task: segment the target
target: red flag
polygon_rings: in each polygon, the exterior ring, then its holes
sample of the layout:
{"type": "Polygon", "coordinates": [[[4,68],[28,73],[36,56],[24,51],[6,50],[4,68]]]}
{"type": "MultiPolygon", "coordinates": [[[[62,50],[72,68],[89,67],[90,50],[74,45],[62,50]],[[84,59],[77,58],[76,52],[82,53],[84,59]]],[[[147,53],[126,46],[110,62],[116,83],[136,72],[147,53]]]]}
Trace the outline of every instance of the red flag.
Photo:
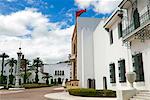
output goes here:
{"type": "Polygon", "coordinates": [[[82,10],[76,11],[76,17],[79,17],[82,13],[86,12],[86,9],[82,10]]]}

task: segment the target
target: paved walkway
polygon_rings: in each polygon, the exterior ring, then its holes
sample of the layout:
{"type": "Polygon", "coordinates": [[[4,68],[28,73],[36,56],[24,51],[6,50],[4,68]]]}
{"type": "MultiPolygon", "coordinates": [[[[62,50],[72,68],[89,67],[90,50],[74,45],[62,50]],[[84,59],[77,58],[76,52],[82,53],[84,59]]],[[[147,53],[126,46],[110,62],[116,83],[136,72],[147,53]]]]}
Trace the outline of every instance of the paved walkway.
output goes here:
{"type": "Polygon", "coordinates": [[[99,98],[93,97],[95,98],[89,97],[84,97],[72,96],[67,93],[69,92],[61,92],[57,93],[54,93],[46,94],[45,97],[50,99],[47,100],[118,100],[115,98],[99,98]]]}
{"type": "MultiPolygon", "coordinates": [[[[47,100],[44,96],[45,94],[52,93],[61,92],[64,90],[60,89],[56,89],[59,87],[47,87],[43,88],[39,88],[33,89],[28,89],[17,91],[12,91],[4,90],[0,90],[0,100],[47,100]]],[[[51,100],[53,100],[52,98],[51,100]]]]}

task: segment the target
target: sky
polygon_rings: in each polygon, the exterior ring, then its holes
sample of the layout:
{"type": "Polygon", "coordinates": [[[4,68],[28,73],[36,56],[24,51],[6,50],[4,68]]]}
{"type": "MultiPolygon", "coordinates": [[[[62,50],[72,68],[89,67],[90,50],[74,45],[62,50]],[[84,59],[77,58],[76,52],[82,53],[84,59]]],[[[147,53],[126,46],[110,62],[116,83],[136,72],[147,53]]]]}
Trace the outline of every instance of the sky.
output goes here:
{"type": "Polygon", "coordinates": [[[71,36],[73,33],[76,18],[75,17],[75,12],[81,9],[87,9],[87,12],[82,14],[81,17],[82,17],[105,18],[110,16],[111,14],[117,6],[122,0],[0,0],[0,54],[4,52],[7,53],[12,59],[12,57],[17,58],[17,51],[21,44],[22,52],[28,60],[36,59],[34,58],[39,57],[46,63],[55,63],[61,61],[68,60],[68,54],[72,53],[71,52],[71,36]]]}

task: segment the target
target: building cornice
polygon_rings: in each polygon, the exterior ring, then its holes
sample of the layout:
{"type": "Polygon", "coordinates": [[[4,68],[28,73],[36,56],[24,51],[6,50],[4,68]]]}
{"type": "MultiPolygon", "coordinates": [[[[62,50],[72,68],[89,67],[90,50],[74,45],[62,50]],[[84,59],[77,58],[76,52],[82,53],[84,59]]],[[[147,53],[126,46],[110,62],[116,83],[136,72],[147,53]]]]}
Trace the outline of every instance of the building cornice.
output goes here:
{"type": "Polygon", "coordinates": [[[104,25],[103,27],[107,30],[105,31],[109,31],[109,29],[115,21],[116,20],[119,18],[122,18],[123,16],[123,11],[121,10],[116,10],[108,19],[104,25]]]}
{"type": "Polygon", "coordinates": [[[127,1],[130,1],[128,0],[122,0],[122,2],[117,6],[120,8],[122,8],[127,1]]]}

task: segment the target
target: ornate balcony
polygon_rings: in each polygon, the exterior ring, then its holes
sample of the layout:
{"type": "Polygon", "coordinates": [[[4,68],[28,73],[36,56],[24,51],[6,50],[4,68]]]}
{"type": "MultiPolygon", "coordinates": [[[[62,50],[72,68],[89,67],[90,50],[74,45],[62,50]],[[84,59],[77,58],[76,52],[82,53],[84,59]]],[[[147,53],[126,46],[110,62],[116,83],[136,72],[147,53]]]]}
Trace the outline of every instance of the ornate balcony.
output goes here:
{"type": "Polygon", "coordinates": [[[135,28],[135,26],[133,22],[129,25],[127,26],[125,30],[123,30],[123,40],[124,42],[129,41],[132,39],[140,39],[144,41],[146,39],[150,39],[150,11],[146,11],[143,15],[140,16],[140,26],[137,28],[135,28]]]}

